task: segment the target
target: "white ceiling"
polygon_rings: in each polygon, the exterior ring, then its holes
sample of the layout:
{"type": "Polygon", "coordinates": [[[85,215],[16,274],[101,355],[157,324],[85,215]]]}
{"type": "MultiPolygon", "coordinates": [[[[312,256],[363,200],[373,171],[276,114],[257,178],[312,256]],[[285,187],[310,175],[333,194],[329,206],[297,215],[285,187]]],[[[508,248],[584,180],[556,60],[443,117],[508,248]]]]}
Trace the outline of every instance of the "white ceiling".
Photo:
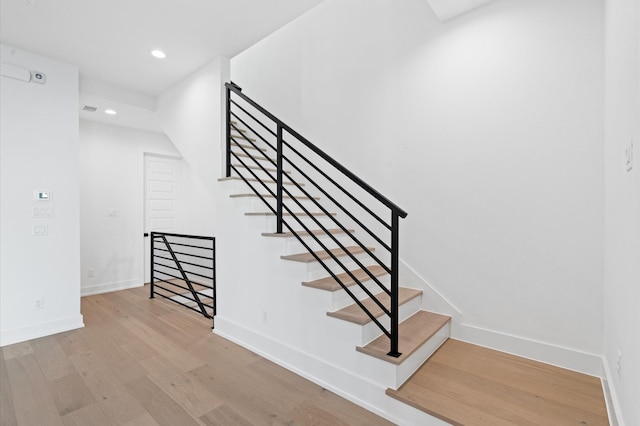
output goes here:
{"type": "Polygon", "coordinates": [[[158,95],[217,56],[232,57],[320,3],[323,0],[0,0],[0,43],[66,62],[78,65],[82,78],[149,95],[158,95]],[[167,58],[159,61],[150,55],[151,49],[160,49],[166,52],[167,58]]]}

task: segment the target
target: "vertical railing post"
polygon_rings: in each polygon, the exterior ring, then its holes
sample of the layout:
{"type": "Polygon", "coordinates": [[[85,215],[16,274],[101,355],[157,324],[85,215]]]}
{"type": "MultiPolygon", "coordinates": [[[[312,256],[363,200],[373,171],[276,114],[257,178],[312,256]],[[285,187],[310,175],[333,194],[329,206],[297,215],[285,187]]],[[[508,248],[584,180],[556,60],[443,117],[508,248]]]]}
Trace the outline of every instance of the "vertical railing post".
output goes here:
{"type": "Polygon", "coordinates": [[[225,176],[230,178],[231,174],[231,90],[227,86],[226,91],[226,153],[226,172],[225,176]]]}
{"type": "Polygon", "coordinates": [[[151,240],[150,241],[150,293],[150,299],[154,299],[154,245],[155,233],[151,231],[150,236],[151,240]]]}
{"type": "Polygon", "coordinates": [[[399,217],[396,211],[392,210],[391,247],[391,283],[390,330],[391,335],[390,342],[390,349],[389,356],[398,357],[401,355],[398,345],[399,335],[399,247],[399,217]]]}
{"type": "Polygon", "coordinates": [[[277,198],[276,202],[277,204],[277,228],[276,233],[283,233],[283,188],[282,189],[283,183],[283,144],[282,135],[283,131],[282,126],[278,123],[277,130],[277,198]]]}
{"type": "MultiPolygon", "coordinates": [[[[212,283],[213,309],[212,317],[215,317],[217,314],[217,307],[216,278],[217,274],[216,265],[216,240],[214,237],[212,240],[212,268],[213,266],[212,275],[212,283]]],[[[215,320],[216,319],[212,318],[212,329],[214,328],[215,320]]]]}

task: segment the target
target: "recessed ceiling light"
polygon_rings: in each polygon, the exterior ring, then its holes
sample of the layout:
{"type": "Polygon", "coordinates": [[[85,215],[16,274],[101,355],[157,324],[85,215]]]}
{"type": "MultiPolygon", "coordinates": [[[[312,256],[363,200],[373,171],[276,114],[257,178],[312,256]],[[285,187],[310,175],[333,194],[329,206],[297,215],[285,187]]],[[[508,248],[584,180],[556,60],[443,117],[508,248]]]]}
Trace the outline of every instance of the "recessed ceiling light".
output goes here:
{"type": "Polygon", "coordinates": [[[150,54],[156,58],[162,59],[166,58],[166,54],[163,51],[159,50],[153,50],[150,54]]]}
{"type": "Polygon", "coordinates": [[[118,113],[114,110],[110,109],[106,109],[104,112],[109,115],[115,115],[118,113]]]}

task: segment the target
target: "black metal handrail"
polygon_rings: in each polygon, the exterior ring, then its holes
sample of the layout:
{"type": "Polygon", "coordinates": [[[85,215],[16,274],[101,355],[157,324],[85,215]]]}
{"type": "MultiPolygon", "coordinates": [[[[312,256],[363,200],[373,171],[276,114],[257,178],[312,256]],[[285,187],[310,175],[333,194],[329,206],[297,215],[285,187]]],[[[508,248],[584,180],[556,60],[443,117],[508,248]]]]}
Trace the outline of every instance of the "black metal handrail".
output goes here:
{"type": "Polygon", "coordinates": [[[216,314],[216,262],[215,237],[210,237],[173,233],[151,232],[151,266],[150,299],[157,295],[201,314],[212,321],[213,329],[213,319],[216,314]],[[183,302],[183,298],[195,303],[195,307],[183,302]],[[181,251],[174,250],[175,247],[181,247],[181,251]],[[194,287],[199,286],[199,291],[194,287]],[[210,290],[210,294],[204,290],[210,290]],[[179,293],[180,289],[185,291],[179,293]]]}
{"type": "Polygon", "coordinates": [[[408,214],[345,167],[256,102],[242,93],[242,89],[234,83],[227,83],[226,176],[231,177],[233,173],[242,179],[276,217],[276,233],[282,233],[284,228],[291,232],[312,256],[345,291],[390,340],[390,356],[399,357],[398,338],[398,310],[399,220],[408,214]],[[343,271],[357,287],[371,298],[390,321],[386,327],[359,299],[334,269],[343,271]],[[367,266],[368,261],[380,267],[390,275],[390,286],[385,285],[367,266]],[[389,305],[384,304],[364,282],[370,281],[390,297],[389,305]],[[358,279],[350,269],[349,264],[355,264],[367,274],[367,280],[358,279]],[[310,193],[318,190],[328,201],[330,205],[321,202],[310,193]],[[327,225],[309,209],[316,209],[331,222],[327,225]],[[348,230],[351,224],[365,234],[363,239],[348,230]],[[316,251],[327,253],[335,268],[319,256],[316,251]],[[344,241],[328,228],[334,226],[346,236],[344,241]],[[381,254],[374,253],[376,248],[366,245],[366,238],[383,250],[381,254]],[[335,208],[347,218],[342,220],[329,211],[335,208]],[[336,256],[329,245],[334,245],[343,252],[336,256]],[[350,247],[357,247],[362,253],[362,257],[351,252],[350,247]],[[308,191],[298,179],[311,186],[308,191]],[[312,231],[312,227],[319,228],[320,235],[312,231]],[[387,214],[391,215],[388,221],[382,218],[387,214]],[[285,167],[291,167],[293,171],[285,171],[285,167]]]}

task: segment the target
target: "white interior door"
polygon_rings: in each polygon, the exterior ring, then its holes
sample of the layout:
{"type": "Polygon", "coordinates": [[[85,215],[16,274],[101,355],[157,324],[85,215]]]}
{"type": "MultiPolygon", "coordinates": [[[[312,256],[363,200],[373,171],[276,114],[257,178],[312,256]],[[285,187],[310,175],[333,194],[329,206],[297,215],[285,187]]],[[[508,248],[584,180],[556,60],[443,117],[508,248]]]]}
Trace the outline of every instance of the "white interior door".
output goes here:
{"type": "MultiPolygon", "coordinates": [[[[144,161],[144,225],[145,233],[158,232],[179,232],[182,221],[180,217],[182,210],[181,206],[182,168],[182,159],[145,154],[144,161]]],[[[145,269],[144,273],[145,283],[150,282],[150,236],[145,238],[145,269]]]]}

